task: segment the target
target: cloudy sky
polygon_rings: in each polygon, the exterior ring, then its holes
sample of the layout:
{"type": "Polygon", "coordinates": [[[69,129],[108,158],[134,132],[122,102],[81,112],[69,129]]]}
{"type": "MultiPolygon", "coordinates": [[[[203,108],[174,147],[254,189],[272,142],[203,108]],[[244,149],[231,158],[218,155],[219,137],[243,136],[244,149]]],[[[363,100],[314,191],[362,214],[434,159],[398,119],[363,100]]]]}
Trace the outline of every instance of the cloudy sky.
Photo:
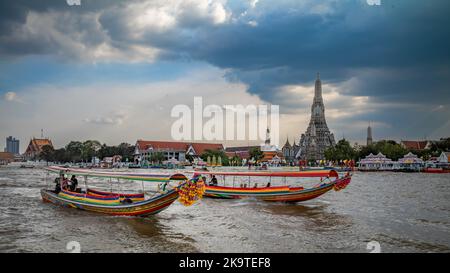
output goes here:
{"type": "Polygon", "coordinates": [[[381,0],[381,6],[369,6],[366,0],[216,0],[151,0],[147,1],[81,0],[81,6],[69,6],[65,0],[1,0],[0,6],[0,150],[7,135],[20,137],[22,152],[31,136],[39,137],[41,127],[59,148],[70,140],[98,139],[109,144],[117,144],[123,141],[134,143],[136,139],[170,139],[170,127],[175,119],[170,117],[171,108],[177,104],[193,105],[193,96],[202,96],[205,104],[280,104],[281,120],[280,136],[282,144],[288,136],[292,144],[307,127],[316,73],[321,73],[328,125],[338,139],[344,137],[354,142],[364,142],[367,125],[371,122],[375,139],[436,139],[450,135],[450,62],[449,0],[381,0]]]}

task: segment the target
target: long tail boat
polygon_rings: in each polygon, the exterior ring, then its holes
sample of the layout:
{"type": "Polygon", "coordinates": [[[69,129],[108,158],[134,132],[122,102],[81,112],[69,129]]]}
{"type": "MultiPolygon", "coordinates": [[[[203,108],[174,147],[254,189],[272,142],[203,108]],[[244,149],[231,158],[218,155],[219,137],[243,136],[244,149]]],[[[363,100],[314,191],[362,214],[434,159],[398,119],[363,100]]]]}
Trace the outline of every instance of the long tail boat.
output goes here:
{"type": "Polygon", "coordinates": [[[141,173],[129,173],[98,171],[57,167],[50,167],[45,170],[52,172],[57,173],[61,176],[65,174],[85,177],[85,189],[78,192],[71,191],[62,188],[58,191],[46,189],[41,189],[41,194],[43,201],[66,207],[76,208],[83,210],[111,215],[136,216],[146,216],[158,213],[167,208],[178,199],[185,205],[190,205],[200,198],[204,191],[204,186],[203,181],[196,179],[189,179],[182,174],[163,174],[141,173]],[[88,188],[87,183],[87,177],[105,178],[109,179],[126,180],[142,181],[143,192],[134,194],[109,192],[88,188]],[[144,183],[147,182],[158,183],[158,190],[153,192],[151,197],[145,198],[146,193],[144,183]],[[170,182],[176,182],[175,186],[171,185],[170,182]]]}
{"type": "Polygon", "coordinates": [[[194,171],[194,177],[199,176],[209,176],[210,178],[214,176],[223,177],[224,182],[226,177],[233,177],[233,186],[223,185],[223,186],[207,184],[205,187],[204,197],[227,199],[238,199],[251,197],[265,201],[292,202],[298,202],[310,200],[318,197],[333,189],[337,191],[344,189],[351,182],[351,174],[348,173],[342,177],[334,170],[320,170],[316,171],[284,172],[220,172],[198,171],[194,171]],[[297,178],[316,177],[321,178],[320,183],[313,187],[308,188],[285,185],[281,186],[270,186],[270,182],[266,187],[251,187],[250,179],[253,177],[269,177],[269,183],[273,177],[290,178],[297,178]],[[234,178],[238,177],[248,177],[247,183],[249,187],[240,186],[236,188],[234,178]]]}

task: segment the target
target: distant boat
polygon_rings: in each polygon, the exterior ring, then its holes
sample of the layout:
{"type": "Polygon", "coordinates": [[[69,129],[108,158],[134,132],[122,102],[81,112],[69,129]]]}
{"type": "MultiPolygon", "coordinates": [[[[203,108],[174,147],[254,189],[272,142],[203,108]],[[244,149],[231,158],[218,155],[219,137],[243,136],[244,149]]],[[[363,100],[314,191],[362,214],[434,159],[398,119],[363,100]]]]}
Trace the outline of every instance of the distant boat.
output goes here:
{"type": "Polygon", "coordinates": [[[35,166],[33,165],[25,165],[23,164],[19,167],[21,168],[25,168],[29,169],[27,168],[32,169],[30,168],[35,168],[35,166]]]}
{"type": "Polygon", "coordinates": [[[423,170],[423,172],[428,173],[450,173],[450,169],[440,168],[434,168],[428,167],[423,170]]]}

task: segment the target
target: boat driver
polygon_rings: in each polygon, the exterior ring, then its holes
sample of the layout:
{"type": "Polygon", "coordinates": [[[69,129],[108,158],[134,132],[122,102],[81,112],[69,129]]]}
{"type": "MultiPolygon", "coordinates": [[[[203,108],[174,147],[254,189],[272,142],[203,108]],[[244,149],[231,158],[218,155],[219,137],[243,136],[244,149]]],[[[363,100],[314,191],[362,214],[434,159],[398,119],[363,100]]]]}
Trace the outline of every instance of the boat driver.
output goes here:
{"type": "Polygon", "coordinates": [[[216,179],[215,175],[213,175],[211,181],[210,180],[210,185],[217,186],[218,184],[217,177],[216,179]]]}
{"type": "Polygon", "coordinates": [[[74,192],[76,191],[78,185],[78,181],[75,175],[72,175],[71,179],[70,180],[71,184],[70,182],[70,190],[74,192]]]}

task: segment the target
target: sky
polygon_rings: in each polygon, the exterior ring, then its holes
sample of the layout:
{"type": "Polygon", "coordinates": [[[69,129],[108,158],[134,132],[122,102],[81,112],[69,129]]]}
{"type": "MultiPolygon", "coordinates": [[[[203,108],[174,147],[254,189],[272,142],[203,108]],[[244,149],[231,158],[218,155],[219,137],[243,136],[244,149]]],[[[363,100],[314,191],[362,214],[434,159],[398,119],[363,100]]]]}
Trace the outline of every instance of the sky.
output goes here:
{"type": "MultiPolygon", "coordinates": [[[[134,143],[138,139],[171,140],[171,123],[177,120],[170,116],[171,109],[178,104],[193,105],[194,96],[202,96],[204,104],[257,104],[280,105],[280,146],[287,140],[297,142],[308,125],[316,75],[320,71],[328,126],[337,139],[346,138],[352,142],[365,143],[367,125],[372,125],[374,139],[437,139],[450,136],[450,33],[449,0],[381,0],[381,5],[369,5],[366,0],[172,0],[119,1],[115,0],[80,0],[81,5],[68,5],[66,0],[16,1],[0,0],[0,150],[5,138],[10,135],[20,138],[22,153],[31,137],[39,137],[43,128],[45,137],[50,137],[56,147],[62,147],[71,140],[95,139],[113,146],[122,142],[134,143]]],[[[223,141],[227,146],[238,145],[243,142],[223,141]]],[[[247,144],[260,144],[259,140],[247,144]]]]}

